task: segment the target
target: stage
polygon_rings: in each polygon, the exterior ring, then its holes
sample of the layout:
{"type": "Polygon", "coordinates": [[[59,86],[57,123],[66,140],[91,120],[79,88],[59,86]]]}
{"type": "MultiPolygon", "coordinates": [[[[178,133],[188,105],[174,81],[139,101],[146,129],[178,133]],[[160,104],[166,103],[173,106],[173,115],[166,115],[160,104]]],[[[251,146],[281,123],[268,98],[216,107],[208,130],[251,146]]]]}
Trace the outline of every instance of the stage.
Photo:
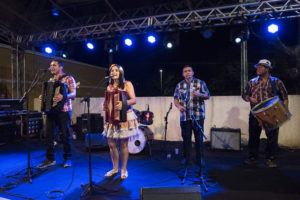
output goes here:
{"type": "MultiPolygon", "coordinates": [[[[259,164],[255,166],[244,166],[243,161],[247,155],[245,146],[241,151],[215,150],[211,149],[209,143],[205,143],[205,166],[203,170],[203,177],[208,190],[206,193],[198,177],[199,167],[192,163],[188,168],[188,173],[183,185],[182,181],[185,169],[181,162],[181,142],[167,142],[164,146],[164,142],[155,140],[151,146],[152,157],[147,146],[142,153],[135,155],[130,155],[128,163],[129,177],[124,180],[120,179],[120,173],[110,180],[104,177],[105,172],[112,168],[108,151],[105,147],[93,149],[92,154],[92,179],[95,184],[95,191],[89,195],[82,197],[82,199],[140,199],[140,188],[181,187],[200,187],[202,199],[211,200],[218,199],[242,199],[246,200],[261,199],[295,200],[300,199],[300,150],[291,149],[283,147],[279,148],[278,168],[272,169],[265,166],[265,160],[262,152],[259,164]],[[179,154],[175,153],[175,148],[179,148],[179,154]]],[[[36,137],[30,141],[30,150],[32,170],[32,185],[24,181],[22,174],[14,176],[22,169],[27,169],[27,149],[25,141],[19,140],[12,144],[2,144],[0,154],[0,199],[64,199],[79,199],[83,192],[82,185],[89,184],[89,160],[84,141],[75,140],[72,147],[73,153],[71,168],[62,168],[62,145],[56,145],[56,165],[51,167],[44,171],[39,171],[35,168],[44,158],[43,142],[36,137]]]]}

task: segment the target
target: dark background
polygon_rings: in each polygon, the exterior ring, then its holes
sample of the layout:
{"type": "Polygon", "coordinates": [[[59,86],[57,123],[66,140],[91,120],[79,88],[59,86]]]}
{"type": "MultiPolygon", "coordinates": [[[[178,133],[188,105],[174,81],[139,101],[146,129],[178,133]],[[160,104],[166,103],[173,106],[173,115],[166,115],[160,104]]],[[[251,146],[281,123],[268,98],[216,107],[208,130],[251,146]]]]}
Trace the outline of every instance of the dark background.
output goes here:
{"type": "MultiPolygon", "coordinates": [[[[157,39],[156,44],[151,45],[146,42],[146,34],[130,36],[134,41],[133,47],[126,47],[123,43],[124,36],[117,36],[113,38],[118,44],[118,50],[112,54],[112,63],[117,63],[124,67],[126,79],[132,81],[137,96],[172,96],[177,83],[182,80],[182,67],[187,64],[192,65],[196,77],[205,81],[212,95],[240,95],[241,91],[241,46],[233,41],[234,34],[240,32],[242,27],[239,25],[212,27],[213,34],[211,38],[207,39],[203,37],[200,30],[176,31],[178,38],[176,46],[172,49],[167,49],[163,46],[166,36],[175,33],[164,32],[156,33],[157,39]],[[160,89],[160,69],[162,69],[162,92],[160,89]]],[[[272,35],[267,33],[266,28],[270,22],[264,22],[247,24],[249,28],[248,49],[248,78],[250,79],[256,76],[254,65],[262,58],[269,59],[272,63],[273,67],[271,74],[281,79],[285,84],[289,94],[299,94],[299,36],[299,19],[288,19],[275,22],[279,25],[279,30],[278,34],[272,35]]],[[[54,47],[62,49],[68,53],[68,58],[87,63],[103,67],[108,68],[109,64],[109,54],[105,48],[105,44],[108,39],[94,40],[95,48],[93,51],[87,49],[84,42],[69,43],[64,45],[58,45],[54,47]]],[[[40,51],[42,46],[35,48],[40,51]]]]}

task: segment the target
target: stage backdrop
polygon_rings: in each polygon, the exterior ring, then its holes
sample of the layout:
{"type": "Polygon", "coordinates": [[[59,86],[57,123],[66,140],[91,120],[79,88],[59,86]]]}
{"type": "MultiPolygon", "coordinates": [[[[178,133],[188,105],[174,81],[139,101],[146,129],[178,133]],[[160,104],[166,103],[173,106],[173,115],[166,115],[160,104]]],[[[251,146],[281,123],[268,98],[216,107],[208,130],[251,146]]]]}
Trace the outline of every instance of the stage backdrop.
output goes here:
{"type": "MultiPolygon", "coordinates": [[[[243,144],[247,144],[248,138],[248,116],[250,107],[248,103],[243,101],[240,96],[213,96],[208,100],[206,100],[206,108],[205,133],[210,141],[210,130],[212,127],[223,128],[223,127],[230,128],[240,128],[242,134],[241,136],[243,144]]],[[[173,103],[173,97],[137,97],[137,103],[133,108],[142,111],[147,110],[149,104],[150,111],[154,112],[154,123],[148,127],[153,131],[155,139],[160,140],[164,140],[165,128],[165,117],[171,103],[173,104],[172,108],[168,116],[167,137],[167,141],[181,141],[181,131],[179,123],[179,112],[173,103]]],[[[289,108],[292,114],[292,118],[284,124],[280,129],[279,140],[279,144],[290,147],[296,148],[300,148],[300,95],[289,95],[289,108]]],[[[76,98],[73,102],[73,106],[72,123],[76,123],[76,117],[88,111],[85,103],[80,103],[81,98],[76,98]]],[[[104,117],[104,112],[100,109],[103,102],[103,98],[91,98],[90,113],[101,113],[104,117]]],[[[37,99],[35,99],[35,107],[37,111],[39,107],[39,103],[37,99]]],[[[265,133],[263,132],[261,138],[266,138],[265,133]]]]}

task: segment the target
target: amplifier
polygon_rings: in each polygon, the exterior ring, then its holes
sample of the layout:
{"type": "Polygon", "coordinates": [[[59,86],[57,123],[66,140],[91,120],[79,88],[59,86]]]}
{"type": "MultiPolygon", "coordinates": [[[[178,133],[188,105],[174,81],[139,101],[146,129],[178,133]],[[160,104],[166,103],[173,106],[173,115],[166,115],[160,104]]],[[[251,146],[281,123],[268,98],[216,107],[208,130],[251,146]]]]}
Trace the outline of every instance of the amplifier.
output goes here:
{"type": "Polygon", "coordinates": [[[210,136],[211,140],[211,148],[214,149],[218,149],[235,150],[239,151],[241,148],[240,149],[241,143],[241,129],[221,128],[211,128],[210,136]]]}
{"type": "Polygon", "coordinates": [[[17,138],[26,135],[35,136],[39,134],[43,126],[43,122],[42,113],[40,112],[31,111],[27,113],[27,110],[22,110],[24,111],[13,112],[9,112],[1,113],[0,116],[0,125],[1,133],[0,138],[3,140],[8,141],[12,141],[17,138]],[[27,127],[27,115],[28,113],[28,130],[27,127]]]}
{"type": "MultiPolygon", "coordinates": [[[[85,135],[88,131],[88,125],[87,114],[83,114],[79,117],[77,117],[77,121],[76,125],[75,130],[77,133],[78,139],[84,140],[85,136],[85,135]]],[[[99,114],[95,113],[91,113],[90,116],[90,123],[91,133],[102,133],[103,131],[103,117],[99,114]]]]}

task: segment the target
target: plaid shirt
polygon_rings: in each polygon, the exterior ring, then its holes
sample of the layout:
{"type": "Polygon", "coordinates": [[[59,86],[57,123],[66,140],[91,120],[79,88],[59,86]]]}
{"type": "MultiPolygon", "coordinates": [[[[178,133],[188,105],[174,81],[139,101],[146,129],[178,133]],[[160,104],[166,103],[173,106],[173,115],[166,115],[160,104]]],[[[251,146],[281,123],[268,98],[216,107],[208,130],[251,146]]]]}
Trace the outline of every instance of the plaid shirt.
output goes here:
{"type": "Polygon", "coordinates": [[[191,81],[190,87],[187,93],[188,83],[184,80],[182,81],[177,84],[174,94],[174,99],[178,100],[182,106],[188,108],[187,111],[180,112],[180,121],[184,121],[191,120],[192,118],[192,114],[195,116],[196,120],[200,120],[201,118],[205,119],[205,104],[204,99],[194,96],[193,97],[193,92],[196,91],[202,93],[203,93],[209,97],[210,95],[209,91],[204,81],[194,78],[191,81]],[[185,100],[185,98],[187,101],[187,106],[185,100]]]}
{"type": "MultiPolygon", "coordinates": [[[[76,90],[76,83],[73,77],[69,75],[67,76],[66,76],[59,81],[66,84],[68,89],[67,94],[70,93],[70,92],[73,87],[73,91],[76,90]]],[[[63,112],[71,112],[72,110],[72,104],[71,99],[66,99],[66,101],[63,107],[63,112]]],[[[59,78],[63,76],[63,74],[61,74],[60,73],[59,78]]],[[[52,78],[50,78],[50,81],[54,81],[54,79],[52,78]]]]}
{"type": "MultiPolygon", "coordinates": [[[[249,81],[246,87],[243,92],[242,97],[245,101],[247,96],[250,97],[257,99],[258,103],[256,104],[250,103],[251,107],[251,108],[258,104],[259,103],[266,100],[267,99],[275,96],[270,79],[269,78],[265,85],[263,83],[262,79],[261,79],[257,76],[249,81]]],[[[286,89],[282,81],[275,77],[269,77],[273,80],[277,95],[279,96],[281,100],[287,100],[288,98],[288,94],[286,89]]]]}

